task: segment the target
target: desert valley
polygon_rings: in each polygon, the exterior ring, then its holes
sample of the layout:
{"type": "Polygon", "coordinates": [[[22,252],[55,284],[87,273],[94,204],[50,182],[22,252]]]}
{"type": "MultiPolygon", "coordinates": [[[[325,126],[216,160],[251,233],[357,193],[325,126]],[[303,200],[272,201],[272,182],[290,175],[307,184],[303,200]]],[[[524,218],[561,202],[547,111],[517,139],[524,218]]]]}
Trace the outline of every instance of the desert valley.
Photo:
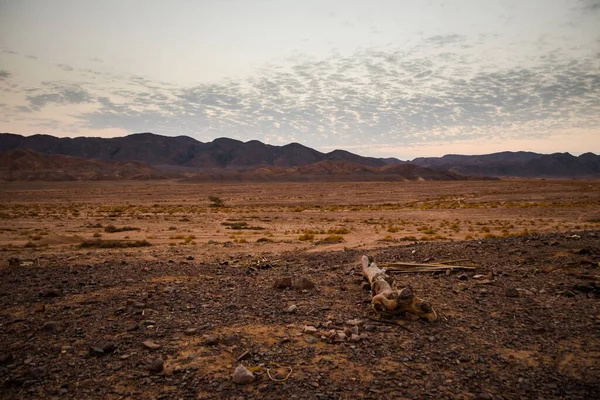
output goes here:
{"type": "MultiPolygon", "coordinates": [[[[374,166],[362,165],[366,175],[348,177],[348,161],[318,160],[345,172],[338,174],[311,166],[309,175],[284,167],[289,179],[246,179],[240,169],[203,172],[205,179],[194,178],[179,170],[177,176],[166,177],[153,166],[156,176],[106,176],[102,179],[65,179],[67,168],[51,166],[43,153],[21,152],[27,160],[45,160],[40,164],[10,162],[12,180],[1,183],[0,368],[2,398],[94,398],[121,399],[288,398],[292,399],[413,398],[503,399],[524,398],[594,398],[599,396],[600,341],[597,334],[600,324],[600,180],[478,177],[422,167],[407,167],[416,174],[391,180],[373,176],[374,166]],[[361,273],[360,258],[365,254],[382,264],[402,262],[437,266],[435,271],[388,271],[400,287],[407,286],[433,306],[439,318],[434,322],[384,319],[371,308],[371,293],[361,273]],[[237,365],[243,365],[248,376],[234,377],[237,365]],[[450,263],[467,269],[440,268],[450,263]]],[[[79,173],[106,172],[107,159],[81,169],[79,173]]]]}

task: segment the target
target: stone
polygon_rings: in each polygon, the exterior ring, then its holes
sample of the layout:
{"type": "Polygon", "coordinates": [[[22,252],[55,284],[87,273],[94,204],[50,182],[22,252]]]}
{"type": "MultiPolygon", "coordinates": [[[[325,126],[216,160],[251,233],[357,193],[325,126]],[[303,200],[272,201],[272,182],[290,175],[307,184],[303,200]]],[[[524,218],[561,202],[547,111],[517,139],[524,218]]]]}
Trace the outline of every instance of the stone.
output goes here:
{"type": "Polygon", "coordinates": [[[52,321],[47,321],[49,322],[45,322],[42,327],[42,330],[46,332],[54,332],[58,331],[58,325],[56,322],[52,321]]]}
{"type": "Polygon", "coordinates": [[[303,332],[309,334],[314,334],[318,332],[317,328],[313,326],[308,325],[303,327],[303,332]]]}
{"type": "Polygon", "coordinates": [[[515,288],[508,288],[506,291],[506,296],[510,298],[516,298],[520,296],[520,295],[519,291],[515,288]]]}
{"type": "Polygon", "coordinates": [[[368,332],[372,332],[377,330],[377,327],[374,325],[366,325],[364,328],[365,331],[368,332]]]}
{"type": "Polygon", "coordinates": [[[313,336],[304,336],[304,340],[308,343],[310,344],[314,344],[317,343],[318,339],[313,336]]]}
{"type": "Polygon", "coordinates": [[[274,285],[274,288],[279,289],[284,289],[292,287],[292,278],[290,277],[285,277],[276,281],[274,285]]]}
{"type": "Polygon", "coordinates": [[[475,275],[471,278],[476,279],[482,279],[486,276],[485,275],[479,274],[475,275]]]}
{"type": "Polygon", "coordinates": [[[562,292],[562,295],[566,297],[574,297],[576,294],[574,292],[570,291],[567,290],[567,291],[562,292]]]}
{"type": "Polygon", "coordinates": [[[214,335],[208,335],[204,338],[203,343],[203,344],[209,346],[213,346],[218,344],[220,340],[218,336],[214,335]]]}
{"type": "Polygon", "coordinates": [[[361,287],[362,290],[365,291],[371,291],[371,287],[370,283],[366,282],[362,282],[361,287]]]}
{"type": "Polygon", "coordinates": [[[12,353],[8,352],[6,352],[0,354],[0,364],[9,364],[13,362],[14,361],[14,357],[12,353]]]}
{"type": "Polygon", "coordinates": [[[315,287],[314,283],[307,278],[306,277],[302,277],[296,285],[298,289],[303,290],[309,290],[315,288],[315,287]]]}
{"type": "Polygon", "coordinates": [[[113,353],[116,349],[116,345],[112,342],[105,340],[101,340],[92,345],[89,350],[89,354],[95,356],[101,356],[107,354],[113,353]]]}
{"type": "Polygon", "coordinates": [[[350,338],[350,341],[353,342],[358,342],[362,339],[361,338],[358,334],[352,334],[350,338]]]}
{"type": "Polygon", "coordinates": [[[363,324],[363,321],[359,319],[354,319],[346,321],[346,324],[352,326],[357,326],[363,324]]]}
{"type": "Polygon", "coordinates": [[[298,307],[294,304],[291,305],[285,309],[285,312],[288,313],[296,313],[298,309],[298,307]]]}
{"type": "Polygon", "coordinates": [[[459,281],[460,280],[465,281],[469,279],[469,276],[465,273],[464,273],[458,276],[459,281]]]}
{"type": "Polygon", "coordinates": [[[197,334],[198,333],[198,329],[196,328],[189,328],[185,330],[184,334],[187,336],[192,336],[197,334]]]}
{"type": "Polygon", "coordinates": [[[233,381],[234,383],[242,385],[252,383],[255,379],[255,377],[253,373],[247,369],[241,364],[239,364],[235,369],[233,375],[233,381]]]}
{"type": "Polygon", "coordinates": [[[163,371],[164,367],[164,361],[161,357],[157,357],[150,365],[148,369],[151,373],[156,374],[157,374],[163,371]]]}
{"type": "Polygon", "coordinates": [[[146,346],[146,348],[154,351],[160,349],[162,346],[159,344],[158,344],[151,340],[147,340],[142,343],[145,348],[146,346]]]}
{"type": "Polygon", "coordinates": [[[40,291],[39,294],[40,297],[46,297],[48,298],[53,297],[58,297],[62,295],[62,293],[60,290],[52,288],[47,288],[40,291]]]}

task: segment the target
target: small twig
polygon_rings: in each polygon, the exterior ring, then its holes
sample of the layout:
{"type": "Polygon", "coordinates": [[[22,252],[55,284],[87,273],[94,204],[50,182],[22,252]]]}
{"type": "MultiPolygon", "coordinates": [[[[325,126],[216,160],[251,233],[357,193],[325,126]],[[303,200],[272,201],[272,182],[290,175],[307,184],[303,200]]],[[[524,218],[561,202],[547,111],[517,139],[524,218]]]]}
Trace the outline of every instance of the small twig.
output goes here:
{"type": "Polygon", "coordinates": [[[453,265],[445,265],[438,263],[422,263],[400,262],[396,262],[392,263],[387,263],[379,264],[379,268],[384,268],[390,271],[398,270],[400,268],[408,268],[423,269],[419,272],[426,272],[425,269],[433,271],[437,270],[454,269],[475,270],[477,267],[472,267],[453,265]]]}
{"type": "Polygon", "coordinates": [[[367,317],[368,320],[384,324],[397,326],[411,333],[413,333],[413,331],[409,328],[404,325],[392,320],[388,321],[389,320],[383,320],[370,317],[367,317]]]}
{"type": "Polygon", "coordinates": [[[288,380],[288,379],[291,375],[293,371],[293,369],[290,365],[290,367],[283,367],[275,363],[271,363],[274,365],[278,367],[285,368],[289,369],[289,371],[285,377],[281,379],[277,378],[273,378],[270,373],[270,368],[268,368],[266,369],[269,379],[275,382],[283,382],[288,380]]]}
{"type": "Polygon", "coordinates": [[[470,261],[469,259],[456,259],[452,260],[446,260],[440,261],[436,263],[432,263],[435,264],[452,264],[461,262],[470,261]]]}

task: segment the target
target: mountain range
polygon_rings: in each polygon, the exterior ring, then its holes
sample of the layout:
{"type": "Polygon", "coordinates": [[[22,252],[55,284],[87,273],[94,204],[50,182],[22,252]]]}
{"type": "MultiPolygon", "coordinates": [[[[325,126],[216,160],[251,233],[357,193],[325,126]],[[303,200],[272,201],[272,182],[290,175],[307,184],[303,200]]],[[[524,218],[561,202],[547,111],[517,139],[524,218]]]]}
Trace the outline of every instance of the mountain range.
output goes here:
{"type": "Polygon", "coordinates": [[[600,178],[600,156],[589,152],[576,157],[568,153],[541,154],[530,152],[502,152],[493,154],[468,156],[464,155],[446,155],[442,157],[417,158],[409,162],[420,166],[442,170],[448,170],[467,175],[481,176],[540,178],[600,178]]]}
{"type": "Polygon", "coordinates": [[[133,179],[178,178],[193,181],[240,180],[441,180],[469,179],[469,177],[600,178],[600,156],[588,153],[575,157],[568,153],[542,154],[527,152],[506,152],[475,156],[457,155],[416,159],[404,162],[394,158],[365,157],[343,150],[324,153],[296,143],[279,146],[265,144],[256,140],[245,142],[223,137],[206,143],[186,136],[172,137],[143,133],[114,138],[60,138],[49,135],[26,136],[5,133],[0,135],[0,179],[11,180],[133,179]]]}
{"type": "Polygon", "coordinates": [[[394,159],[384,159],[360,156],[343,150],[336,150],[329,153],[323,153],[297,143],[293,143],[282,146],[267,145],[257,140],[244,142],[228,138],[220,138],[205,143],[186,136],[170,137],[147,133],[140,133],[116,138],[90,138],[86,137],[70,138],[59,138],[48,135],[25,136],[12,134],[0,134],[0,151],[27,148],[42,153],[67,155],[77,157],[99,159],[105,161],[140,161],[153,166],[178,166],[204,170],[219,168],[255,168],[264,166],[287,167],[301,166],[321,161],[347,161],[373,167],[381,167],[401,160],[394,159]]]}

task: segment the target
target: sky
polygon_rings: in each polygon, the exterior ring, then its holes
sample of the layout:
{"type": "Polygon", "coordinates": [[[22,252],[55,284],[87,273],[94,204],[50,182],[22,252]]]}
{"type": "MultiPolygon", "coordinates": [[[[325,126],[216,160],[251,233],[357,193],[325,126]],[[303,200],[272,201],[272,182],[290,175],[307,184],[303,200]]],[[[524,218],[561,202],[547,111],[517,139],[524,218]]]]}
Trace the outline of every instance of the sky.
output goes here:
{"type": "Polygon", "coordinates": [[[325,152],[342,148],[365,156],[408,158],[449,154],[483,154],[501,151],[569,152],[575,155],[587,152],[600,153],[600,0],[112,0],[0,0],[0,131],[28,135],[44,133],[62,137],[92,136],[109,138],[144,131],[169,136],[186,135],[205,142],[222,136],[247,141],[255,139],[278,146],[295,141],[325,152]]]}

